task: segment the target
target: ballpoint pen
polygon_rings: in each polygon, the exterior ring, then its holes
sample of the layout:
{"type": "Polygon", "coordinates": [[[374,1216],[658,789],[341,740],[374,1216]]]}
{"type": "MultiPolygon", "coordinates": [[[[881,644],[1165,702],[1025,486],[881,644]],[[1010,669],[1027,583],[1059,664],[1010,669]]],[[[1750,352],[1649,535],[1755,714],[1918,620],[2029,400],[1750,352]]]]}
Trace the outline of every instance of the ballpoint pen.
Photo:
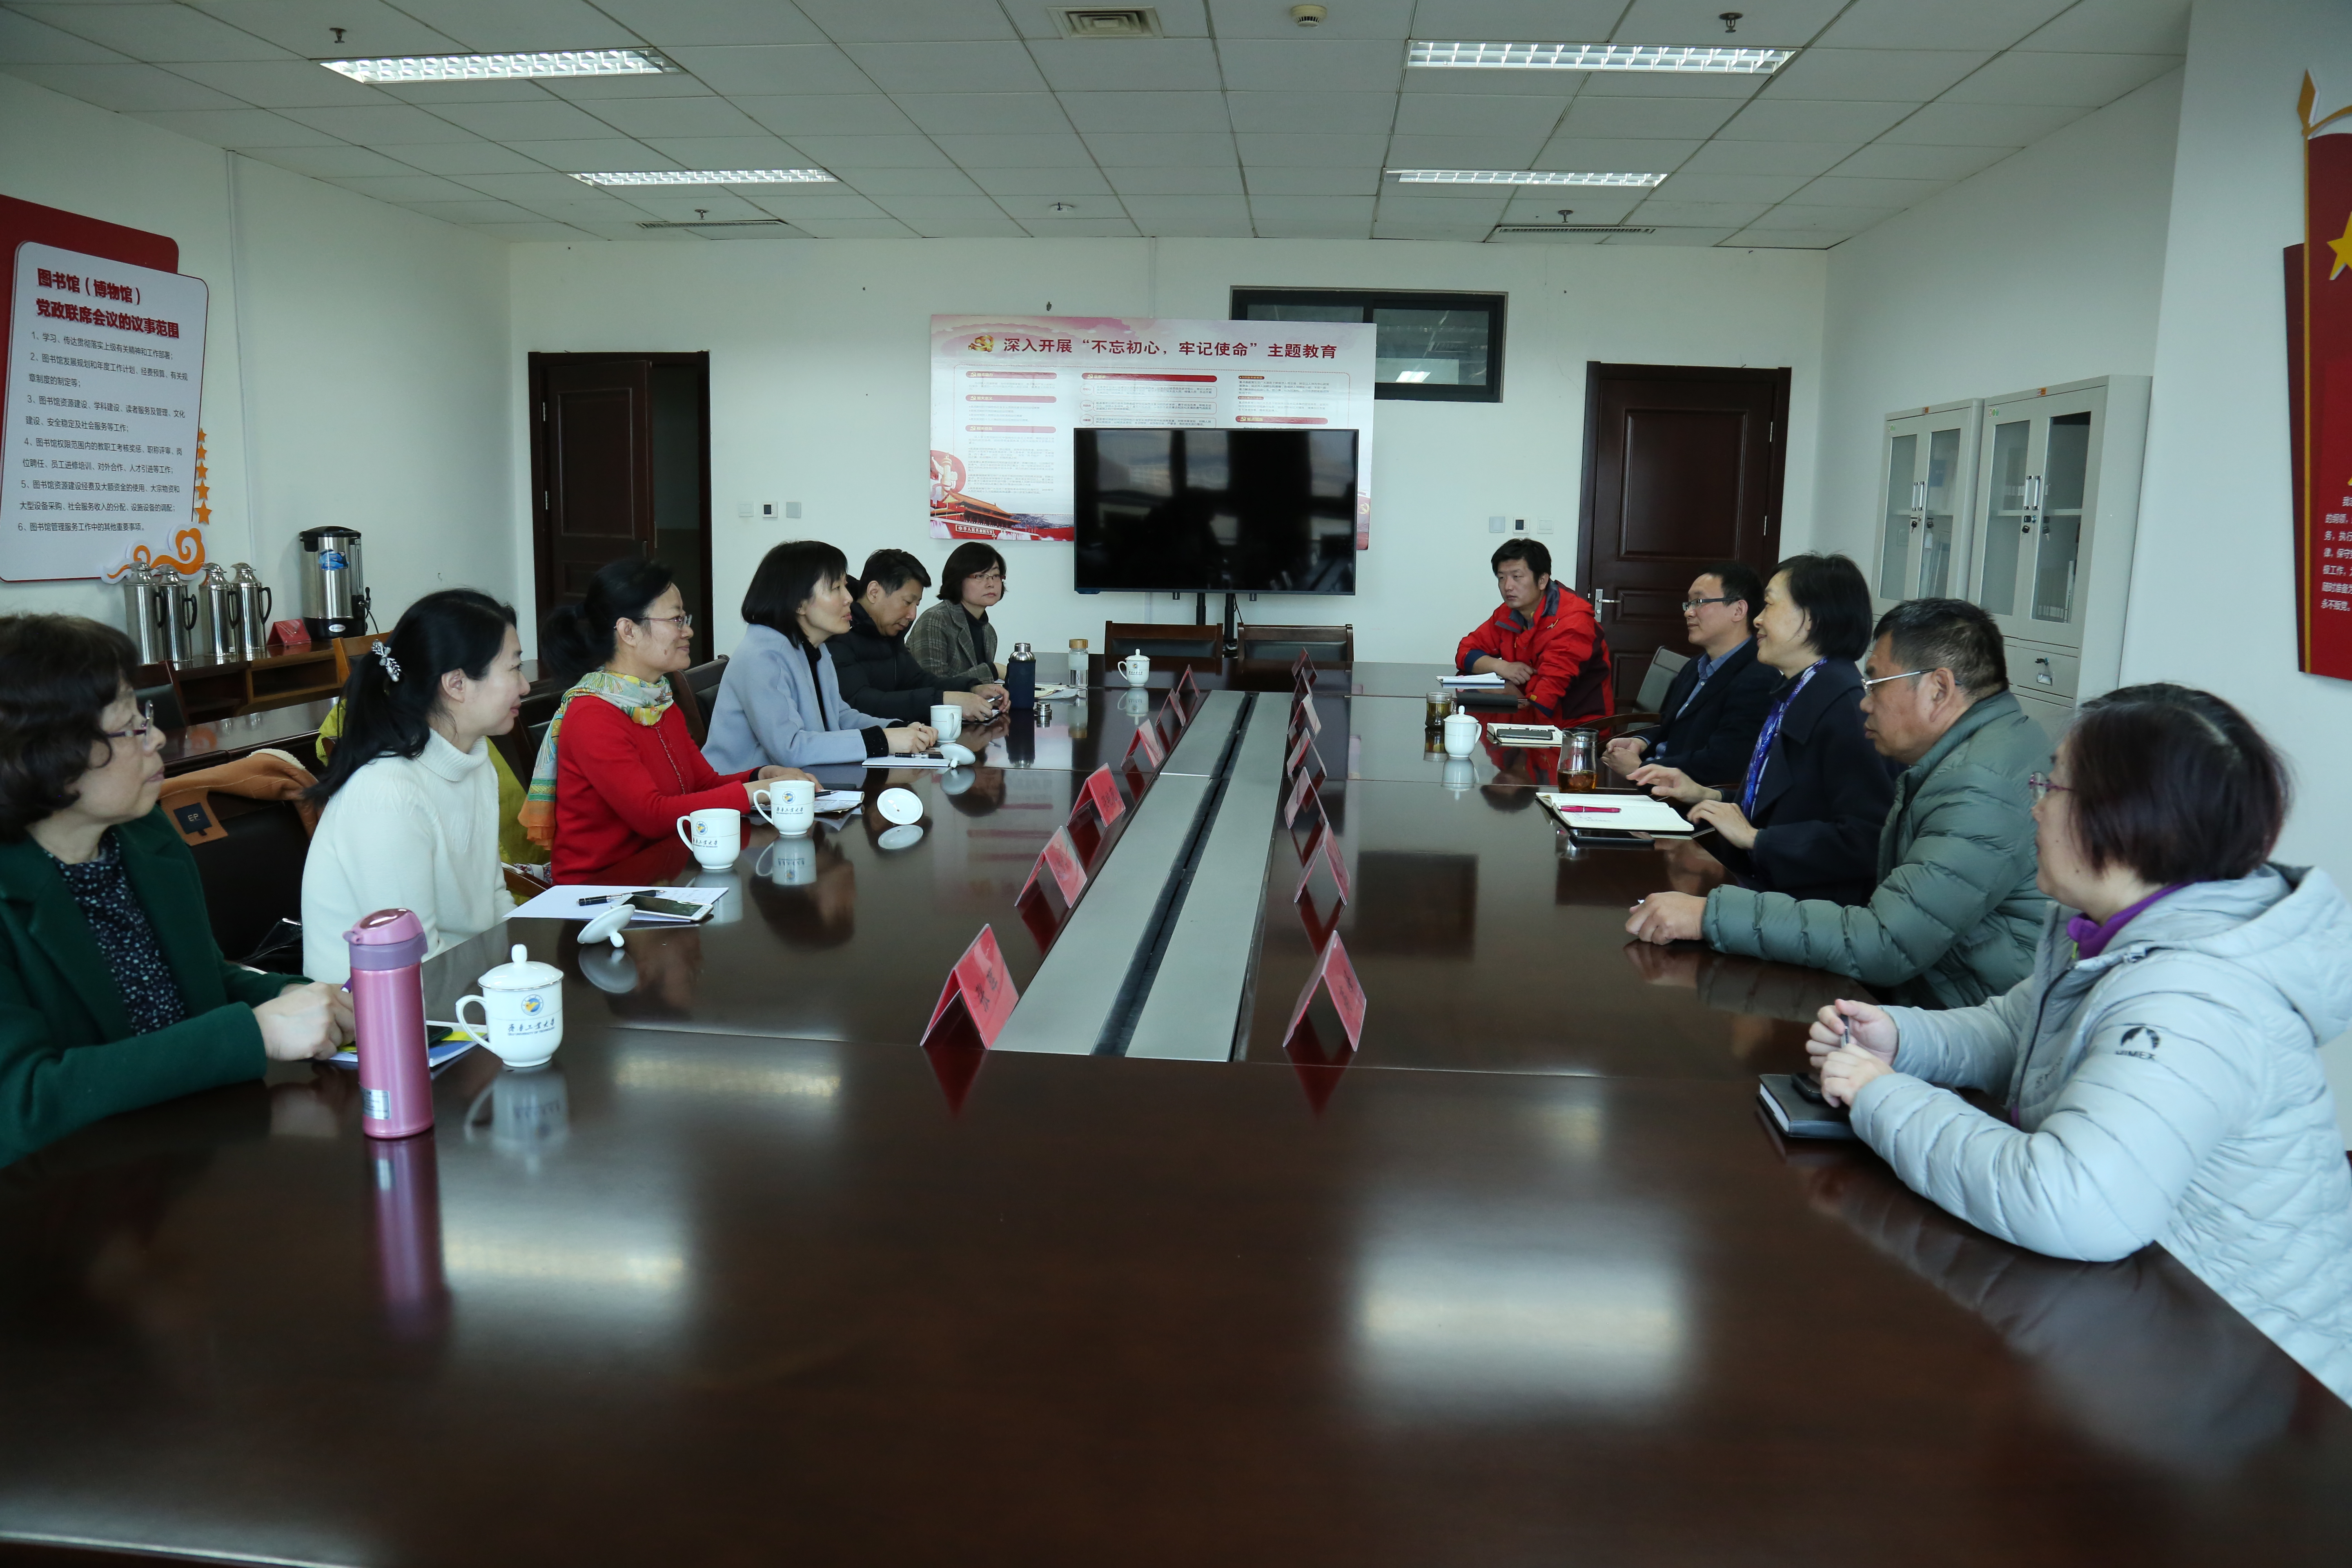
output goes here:
{"type": "Polygon", "coordinates": [[[1609,806],[1598,806],[1570,805],[1559,807],[1561,811],[1571,812],[1604,814],[1619,814],[1622,808],[1609,806]]]}
{"type": "Polygon", "coordinates": [[[638,896],[659,894],[660,889],[646,889],[583,897],[576,900],[577,907],[583,907],[624,900],[638,896]]]}

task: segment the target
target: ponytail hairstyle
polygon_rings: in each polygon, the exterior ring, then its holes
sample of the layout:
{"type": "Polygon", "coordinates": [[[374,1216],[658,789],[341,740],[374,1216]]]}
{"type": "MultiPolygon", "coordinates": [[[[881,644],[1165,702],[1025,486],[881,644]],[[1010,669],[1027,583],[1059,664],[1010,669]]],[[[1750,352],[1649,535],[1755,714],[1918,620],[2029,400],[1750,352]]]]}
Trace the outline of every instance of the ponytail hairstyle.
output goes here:
{"type": "Polygon", "coordinates": [[[652,604],[675,584],[670,568],[643,557],[623,556],[607,563],[594,574],[581,603],[559,607],[545,619],[541,631],[540,654],[542,671],[565,689],[614,658],[615,641],[614,625],[619,619],[642,620],[652,604]]]}
{"type": "Polygon", "coordinates": [[[369,654],[355,659],[341,696],[342,728],[323,776],[306,794],[312,800],[326,802],[362,768],[382,756],[415,759],[428,744],[430,717],[441,700],[441,678],[454,669],[474,679],[485,679],[503,648],[507,631],[518,624],[514,608],[474,589],[449,589],[425,595],[404,612],[390,637],[369,654]]]}

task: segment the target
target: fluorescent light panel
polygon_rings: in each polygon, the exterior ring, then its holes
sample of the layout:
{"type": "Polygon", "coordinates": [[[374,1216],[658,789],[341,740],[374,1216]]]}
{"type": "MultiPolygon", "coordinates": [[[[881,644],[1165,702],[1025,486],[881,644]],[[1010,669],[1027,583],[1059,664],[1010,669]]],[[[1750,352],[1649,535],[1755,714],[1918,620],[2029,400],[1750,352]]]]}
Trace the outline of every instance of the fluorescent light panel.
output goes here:
{"type": "Polygon", "coordinates": [[[680,69],[654,50],[632,47],[583,50],[330,59],[318,62],[326,68],[362,82],[386,84],[415,82],[667,74],[680,69]]]}
{"type": "Polygon", "coordinates": [[[1415,169],[1388,169],[1385,174],[1403,184],[1442,184],[1642,187],[1655,186],[1668,176],[1662,173],[1622,173],[1415,169]]]}
{"type": "Polygon", "coordinates": [[[1413,67],[1472,68],[1517,68],[1600,71],[1689,71],[1733,74],[1765,74],[1775,70],[1794,55],[1794,49],[1693,46],[1440,41],[1412,40],[1407,64],[1413,67]]]}
{"type": "Polygon", "coordinates": [[[761,184],[834,182],[835,177],[819,168],[709,171],[635,171],[574,174],[572,177],[588,184],[603,186],[761,184]]]}

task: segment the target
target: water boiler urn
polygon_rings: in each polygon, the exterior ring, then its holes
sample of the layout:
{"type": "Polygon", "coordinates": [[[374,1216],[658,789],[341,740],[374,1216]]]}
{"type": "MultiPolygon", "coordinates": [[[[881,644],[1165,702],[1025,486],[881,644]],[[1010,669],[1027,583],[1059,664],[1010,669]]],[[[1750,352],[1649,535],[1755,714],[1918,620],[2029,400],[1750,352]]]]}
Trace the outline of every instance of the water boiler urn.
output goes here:
{"type": "Polygon", "coordinates": [[[306,628],[315,645],[334,638],[364,634],[369,599],[363,583],[360,532],[333,525],[305,530],[299,536],[301,552],[301,607],[306,628]]]}

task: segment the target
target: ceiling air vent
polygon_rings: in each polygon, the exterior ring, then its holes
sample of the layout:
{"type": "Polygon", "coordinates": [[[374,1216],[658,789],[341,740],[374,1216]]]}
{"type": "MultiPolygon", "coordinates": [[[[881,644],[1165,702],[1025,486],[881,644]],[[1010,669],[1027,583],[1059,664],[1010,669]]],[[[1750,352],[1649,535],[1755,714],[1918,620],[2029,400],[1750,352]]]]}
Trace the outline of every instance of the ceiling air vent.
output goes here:
{"type": "Polygon", "coordinates": [[[1156,37],[1163,33],[1154,7],[1120,6],[1117,7],[1053,7],[1053,12],[1063,37],[1077,38],[1156,37]]]}
{"type": "Polygon", "coordinates": [[[1502,225],[1495,226],[1488,237],[1490,241],[1538,240],[1559,237],[1570,237],[1620,235],[1646,235],[1657,233],[1656,227],[1617,225],[1570,225],[1555,223],[1547,225],[1502,225]]]}
{"type": "Polygon", "coordinates": [[[640,220],[636,225],[642,230],[668,230],[680,229],[699,231],[715,230],[781,229],[796,236],[801,233],[784,220],[772,216],[755,219],[731,219],[688,221],[640,220]]]}

